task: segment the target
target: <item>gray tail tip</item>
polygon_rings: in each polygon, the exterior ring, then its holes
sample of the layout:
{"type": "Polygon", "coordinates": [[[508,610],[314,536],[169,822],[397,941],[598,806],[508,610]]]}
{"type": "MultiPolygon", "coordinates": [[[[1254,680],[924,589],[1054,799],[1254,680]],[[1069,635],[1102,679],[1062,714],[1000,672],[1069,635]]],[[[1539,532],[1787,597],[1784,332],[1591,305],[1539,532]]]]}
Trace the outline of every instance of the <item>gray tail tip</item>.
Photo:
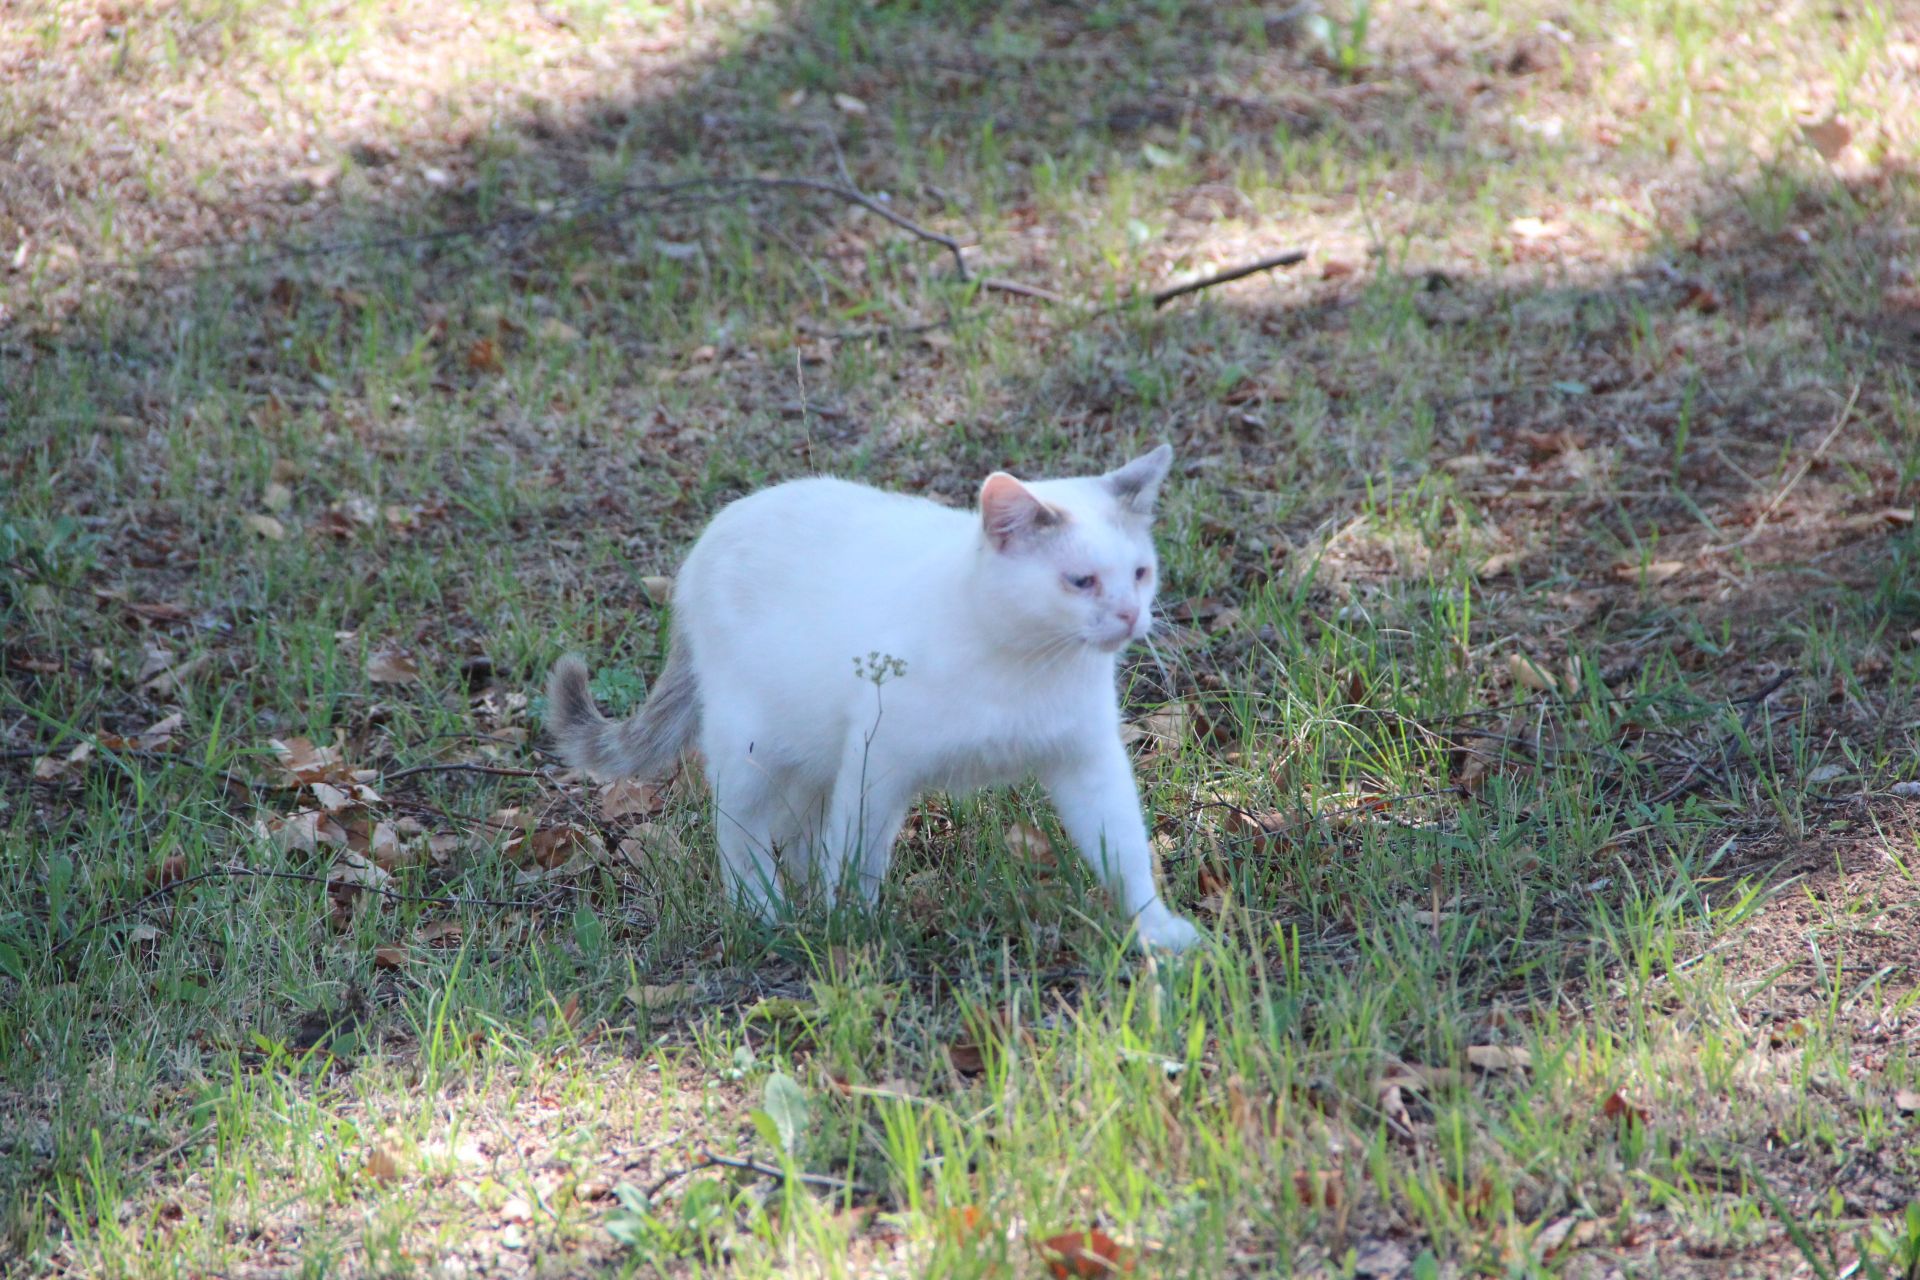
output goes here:
{"type": "Polygon", "coordinates": [[[547,719],[550,728],[560,730],[594,717],[595,711],[589,690],[589,673],[586,664],[578,655],[568,654],[556,661],[549,678],[547,719]]]}

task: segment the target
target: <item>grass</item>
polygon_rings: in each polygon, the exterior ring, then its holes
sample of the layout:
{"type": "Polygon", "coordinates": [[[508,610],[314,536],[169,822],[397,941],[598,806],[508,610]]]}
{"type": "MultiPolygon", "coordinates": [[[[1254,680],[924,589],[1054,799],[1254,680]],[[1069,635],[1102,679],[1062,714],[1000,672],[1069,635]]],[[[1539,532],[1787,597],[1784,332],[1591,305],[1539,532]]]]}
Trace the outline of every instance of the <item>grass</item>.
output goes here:
{"type": "Polygon", "coordinates": [[[177,7],[149,12],[38,6],[0,20],[6,141],[0,283],[0,608],[0,1256],[22,1274],[1045,1274],[1063,1235],[1096,1227],[1147,1275],[1920,1275],[1920,1007],[1913,711],[1920,677],[1914,42],[1893,12],[1715,4],[1379,8],[814,4],[177,7]],[[1162,437],[1180,458],[1161,528],[1167,626],[1125,672],[1140,772],[1172,896],[1215,940],[1189,963],[1132,957],[1034,790],[926,800],[908,826],[882,911],[761,927],[722,910],[697,777],[649,798],[595,793],[541,751],[537,689],[558,652],[592,654],[603,703],[630,706],[662,657],[654,583],[731,496],[818,469],[962,503],[988,469],[1080,470],[1162,437]],[[764,189],[689,197],[657,184],[773,173],[848,182],[966,245],[969,281],[944,250],[830,197],[764,189]],[[1149,291],[1298,244],[1309,261],[1151,310],[1149,291]],[[292,786],[277,741],[337,750],[292,786]],[[980,287],[989,275],[1051,290],[1053,304],[980,287]]]}

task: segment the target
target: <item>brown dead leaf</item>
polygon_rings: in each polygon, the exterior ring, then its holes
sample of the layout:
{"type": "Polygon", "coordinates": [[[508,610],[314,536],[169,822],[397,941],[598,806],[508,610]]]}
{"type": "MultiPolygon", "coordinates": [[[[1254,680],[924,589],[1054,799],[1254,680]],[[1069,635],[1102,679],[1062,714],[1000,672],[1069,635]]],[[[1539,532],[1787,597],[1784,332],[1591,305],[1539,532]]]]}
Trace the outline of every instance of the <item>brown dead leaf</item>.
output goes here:
{"type": "Polygon", "coordinates": [[[1044,833],[1030,823],[1016,822],[1007,827],[1004,833],[1004,839],[1009,852],[1038,866],[1051,867],[1056,865],[1056,860],[1051,844],[1044,833]]]}
{"type": "Polygon", "coordinates": [[[1854,130],[1836,116],[1817,121],[1802,121],[1799,125],[1802,138],[1826,160],[1831,161],[1837,158],[1853,140],[1854,130]]]}
{"type": "Polygon", "coordinates": [[[1467,1060],[1472,1066],[1488,1072],[1507,1071],[1523,1071],[1531,1067],[1531,1056],[1528,1050],[1520,1046],[1476,1045],[1467,1047],[1466,1054],[1467,1060]]]}
{"type": "Polygon", "coordinates": [[[672,576],[658,575],[647,575],[640,579],[641,585],[651,603],[658,604],[670,603],[674,589],[675,580],[672,576]]]}
{"type": "Polygon", "coordinates": [[[1554,692],[1559,687],[1555,677],[1548,671],[1518,651],[1508,655],[1507,665],[1510,677],[1516,687],[1539,692],[1554,692]]]}
{"type": "Polygon", "coordinates": [[[75,746],[63,757],[47,755],[36,758],[31,774],[36,780],[48,782],[61,780],[71,775],[84,773],[86,764],[94,750],[93,744],[83,742],[75,746]]]}
{"type": "Polygon", "coordinates": [[[1069,1232],[1049,1237],[1040,1243],[1039,1250],[1051,1274],[1058,1279],[1102,1277],[1133,1269],[1133,1261],[1115,1240],[1099,1229],[1095,1228],[1084,1231],[1069,1232]]]}
{"type": "Polygon", "coordinates": [[[400,1172],[397,1158],[385,1147],[375,1147],[368,1152],[364,1169],[370,1177],[380,1181],[392,1181],[398,1178],[400,1172]]]}
{"type": "Polygon", "coordinates": [[[1296,1197],[1303,1206],[1310,1207],[1338,1208],[1341,1197],[1341,1182],[1338,1174],[1332,1171],[1313,1171],[1301,1169],[1294,1172],[1293,1181],[1296,1197]]]}
{"type": "Polygon", "coordinates": [[[963,1075],[972,1076],[981,1074],[984,1070],[984,1056],[980,1045],[970,1041],[953,1042],[946,1046],[949,1059],[956,1071],[963,1075]]]}
{"type": "Polygon", "coordinates": [[[339,782],[352,780],[337,747],[318,747],[303,736],[284,740],[270,739],[269,745],[286,776],[281,785],[292,786],[322,782],[339,782]]]}
{"type": "Polygon", "coordinates": [[[571,868],[576,858],[604,853],[604,844],[597,833],[569,824],[534,830],[524,839],[510,843],[507,852],[515,861],[549,872],[571,868]]]}
{"type": "Polygon", "coordinates": [[[460,922],[452,920],[423,921],[415,931],[416,941],[425,946],[437,948],[452,948],[460,946],[463,928],[460,922]]]}
{"type": "Polygon", "coordinates": [[[1907,1115],[1920,1114],[1920,1089],[1907,1088],[1896,1091],[1893,1099],[1896,1109],[1907,1115]]]}
{"type": "Polygon", "coordinates": [[[1724,300],[1718,291],[1703,281],[1691,281],[1688,286],[1686,294],[1681,303],[1681,309],[1695,311],[1705,314],[1715,314],[1724,307],[1724,300]]]}
{"type": "Polygon", "coordinates": [[[1624,1116],[1632,1116],[1643,1124],[1649,1123],[1651,1118],[1650,1110],[1628,1100],[1622,1091],[1614,1090],[1602,1103],[1602,1114],[1609,1119],[1618,1119],[1624,1116]]]}
{"type": "Polygon", "coordinates": [[[382,649],[370,655],[366,663],[366,674],[370,681],[377,684],[403,685],[419,682],[420,675],[417,665],[412,658],[396,650],[382,649]]]}
{"type": "Polygon", "coordinates": [[[375,948],[373,958],[376,968],[387,970],[396,970],[402,968],[408,961],[408,951],[402,946],[384,945],[375,948]]]}
{"type": "Polygon", "coordinates": [[[146,881],[150,888],[158,889],[179,882],[187,877],[188,860],[182,855],[174,855],[165,859],[147,872],[146,881]]]}
{"type": "Polygon", "coordinates": [[[663,823],[645,822],[631,829],[618,845],[616,851],[621,859],[636,869],[644,868],[650,859],[677,861],[683,856],[684,850],[678,831],[663,823]]]}
{"type": "Polygon", "coordinates": [[[602,786],[598,793],[598,803],[601,816],[610,821],[631,817],[653,817],[663,813],[666,807],[665,797],[659,788],[649,783],[633,779],[620,779],[602,786]]]}
{"type": "Polygon", "coordinates": [[[503,371],[504,363],[498,345],[492,338],[482,337],[473,341],[466,352],[466,365],[475,372],[496,373],[503,371]]]}

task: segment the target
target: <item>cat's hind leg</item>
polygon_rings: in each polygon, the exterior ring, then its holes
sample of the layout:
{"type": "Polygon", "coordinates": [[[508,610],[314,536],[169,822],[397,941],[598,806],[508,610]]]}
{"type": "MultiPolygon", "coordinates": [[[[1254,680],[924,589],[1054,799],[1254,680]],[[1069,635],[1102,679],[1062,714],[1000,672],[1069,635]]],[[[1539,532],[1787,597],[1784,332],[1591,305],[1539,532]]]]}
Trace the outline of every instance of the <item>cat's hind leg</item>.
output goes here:
{"type": "Polygon", "coordinates": [[[730,896],[764,920],[775,917],[784,899],[776,863],[776,840],[787,825],[783,796],[776,780],[752,756],[751,749],[709,741],[703,746],[713,798],[713,824],[722,870],[730,896]]]}
{"type": "Polygon", "coordinates": [[[911,780],[888,764],[884,753],[875,750],[873,741],[858,735],[847,744],[816,838],[816,866],[837,903],[844,885],[851,881],[868,904],[876,901],[891,861],[892,849],[915,793],[911,780]]]}

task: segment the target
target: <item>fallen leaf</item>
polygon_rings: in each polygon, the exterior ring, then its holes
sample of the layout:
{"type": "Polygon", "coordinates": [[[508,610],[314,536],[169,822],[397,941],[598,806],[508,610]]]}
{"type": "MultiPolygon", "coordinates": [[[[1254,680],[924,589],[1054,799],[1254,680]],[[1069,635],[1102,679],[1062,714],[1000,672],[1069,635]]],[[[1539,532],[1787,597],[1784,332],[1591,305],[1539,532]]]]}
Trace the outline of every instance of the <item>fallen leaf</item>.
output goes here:
{"type": "Polygon", "coordinates": [[[1681,304],[1681,309],[1697,311],[1703,314],[1714,314],[1723,308],[1724,301],[1720,294],[1710,285],[1700,281],[1694,281],[1689,283],[1687,292],[1681,304]]]}
{"type": "Polygon", "coordinates": [[[418,859],[410,859],[393,825],[385,822],[376,822],[369,834],[367,853],[379,867],[389,872],[403,868],[418,859]]]}
{"type": "Polygon", "coordinates": [[[1132,1258],[1125,1257],[1119,1244],[1099,1228],[1065,1233],[1047,1238],[1040,1245],[1041,1254],[1053,1276],[1062,1280],[1069,1277],[1103,1277],[1122,1271],[1132,1271],[1132,1258]]]}
{"type": "Polygon", "coordinates": [[[1467,1047],[1466,1056],[1471,1065],[1485,1071],[1513,1071],[1529,1069],[1531,1063],[1530,1052],[1521,1046],[1477,1045],[1467,1047]]]}
{"type": "Polygon", "coordinates": [[[1910,780],[1894,784],[1890,789],[1890,794],[1896,798],[1911,799],[1920,799],[1920,780],[1910,780]]]}
{"type": "Polygon", "coordinates": [[[291,505],[293,494],[289,486],[278,481],[272,481],[266,487],[262,495],[261,504],[267,512],[283,512],[291,505]]]}
{"type": "Polygon", "coordinates": [[[466,354],[466,362],[469,369],[478,372],[496,373],[502,371],[504,365],[498,345],[492,338],[483,337],[475,340],[469,347],[466,354]]]}
{"type": "Polygon", "coordinates": [[[146,883],[152,888],[161,888],[175,883],[186,878],[188,865],[187,859],[181,855],[172,855],[147,872],[146,883]]]}
{"type": "Polygon", "coordinates": [[[1910,1115],[1920,1113],[1920,1090],[1908,1088],[1897,1090],[1894,1095],[1894,1105],[1901,1113],[1910,1115]]]}
{"type": "Polygon", "coordinates": [[[583,337],[577,328],[556,317],[547,317],[540,322],[535,331],[539,337],[550,342],[563,343],[577,343],[583,337]]]}
{"type": "Polygon", "coordinates": [[[1057,864],[1051,844],[1044,833],[1030,823],[1016,822],[1005,828],[1004,839],[1008,850],[1016,856],[1041,866],[1051,867],[1057,864]]]}
{"type": "Polygon", "coordinates": [[[1548,220],[1530,216],[1513,218],[1508,225],[1508,230],[1521,240],[1538,241],[1560,237],[1568,231],[1568,223],[1559,219],[1548,220]]]}
{"type": "Polygon", "coordinates": [[[1341,1194],[1339,1176],[1333,1171],[1312,1171],[1303,1169],[1294,1171],[1293,1180],[1296,1197],[1303,1206],[1310,1207],[1338,1208],[1341,1194]]]}
{"type": "Polygon", "coordinates": [[[1651,1118],[1650,1111],[1646,1108],[1633,1103],[1626,1098],[1622,1091],[1616,1089],[1602,1103],[1602,1114],[1609,1119],[1618,1119],[1625,1116],[1632,1116],[1643,1124],[1649,1123],[1651,1118]]]}
{"type": "Polygon", "coordinates": [[[378,968],[388,970],[396,970],[401,968],[407,963],[408,953],[404,947],[390,945],[375,947],[373,954],[374,965],[378,968]]]}
{"type": "Polygon", "coordinates": [[[1544,1262],[1551,1258],[1567,1240],[1575,1228],[1578,1219],[1568,1214],[1544,1226],[1534,1238],[1532,1244],[1532,1252],[1536,1261],[1544,1262]]]}
{"type": "Polygon", "coordinates": [[[334,747],[318,747],[303,736],[282,740],[269,740],[269,746],[287,776],[282,785],[295,786],[325,781],[341,781],[349,777],[339,750],[334,747]]]}
{"type": "Polygon", "coordinates": [[[651,858],[666,861],[678,861],[685,852],[679,834],[673,828],[661,823],[646,822],[630,829],[628,835],[618,843],[617,852],[624,861],[636,869],[644,868],[651,858]]]}
{"type": "Polygon", "coordinates": [[[1892,527],[1900,528],[1912,526],[1915,521],[1915,509],[1911,507],[1901,508],[1890,508],[1883,509],[1880,513],[1881,521],[1892,527]]]}
{"type": "Polygon", "coordinates": [[[971,1076],[981,1074],[984,1070],[984,1058],[982,1050],[978,1044],[968,1041],[947,1044],[947,1053],[954,1069],[963,1075],[971,1076]]]}
{"type": "Polygon", "coordinates": [[[94,749],[92,744],[83,742],[75,746],[63,757],[48,755],[37,757],[31,773],[37,781],[55,781],[63,779],[72,773],[82,772],[94,749]]]}
{"type": "Polygon", "coordinates": [[[1539,692],[1553,692],[1559,687],[1553,675],[1520,653],[1515,652],[1508,655],[1507,665],[1511,679],[1516,686],[1539,692]]]}
{"type": "Polygon", "coordinates": [[[367,1155],[365,1166],[366,1174],[379,1181],[392,1181],[399,1177],[399,1168],[398,1161],[392,1153],[383,1147],[374,1147],[367,1155]]]}
{"type": "Polygon", "coordinates": [[[136,747],[143,750],[155,750],[167,745],[175,732],[184,725],[184,715],[180,712],[174,712],[151,725],[137,735],[134,740],[136,747]]]}
{"type": "Polygon", "coordinates": [[[285,526],[274,516],[262,513],[248,513],[242,517],[242,523],[249,531],[270,541],[283,541],[287,535],[285,526]]]}
{"type": "Polygon", "coordinates": [[[366,674],[371,682],[379,684],[409,684],[418,682],[420,677],[417,665],[411,657],[394,650],[379,650],[368,657],[366,664],[366,674]]]}
{"type": "Polygon", "coordinates": [[[598,794],[598,805],[602,817],[611,820],[636,816],[646,817],[659,816],[666,808],[665,797],[659,788],[649,783],[633,779],[620,779],[600,787],[598,794]]]}
{"type": "Polygon", "coordinates": [[[548,872],[573,869],[576,859],[605,853],[604,843],[597,833],[569,824],[554,827],[537,829],[524,838],[511,841],[506,851],[509,857],[524,865],[528,864],[548,872]]]}
{"type": "Polygon", "coordinates": [[[864,116],[868,114],[869,108],[865,102],[850,94],[836,92],[833,96],[833,101],[836,107],[845,114],[857,116],[864,116]]]}
{"type": "Polygon", "coordinates": [[[422,923],[415,931],[415,939],[426,947],[449,948],[460,946],[464,926],[460,922],[451,920],[436,920],[422,923]]]}
{"type": "Polygon", "coordinates": [[[1802,121],[1799,125],[1802,138],[1826,160],[1831,161],[1838,157],[1849,145],[1854,135],[1851,127],[1835,117],[1817,121],[1802,121]]]}
{"type": "Polygon", "coordinates": [[[665,604],[670,602],[674,588],[675,580],[672,576],[660,575],[647,575],[640,579],[641,586],[652,603],[665,604]]]}
{"type": "Polygon", "coordinates": [[[663,984],[636,984],[628,988],[624,994],[627,1000],[646,1011],[683,1003],[692,997],[693,991],[691,984],[684,982],[663,984]]]}

